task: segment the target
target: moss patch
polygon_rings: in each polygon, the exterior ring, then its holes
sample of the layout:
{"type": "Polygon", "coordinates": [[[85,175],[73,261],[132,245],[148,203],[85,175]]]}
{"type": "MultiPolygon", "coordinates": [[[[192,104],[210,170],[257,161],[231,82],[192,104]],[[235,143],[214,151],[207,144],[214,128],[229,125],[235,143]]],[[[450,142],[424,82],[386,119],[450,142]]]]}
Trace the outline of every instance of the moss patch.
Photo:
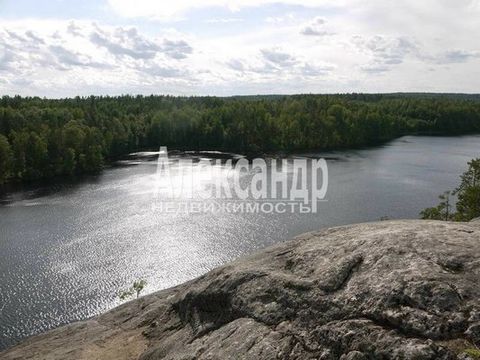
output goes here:
{"type": "Polygon", "coordinates": [[[479,359],[480,360],[480,350],[471,348],[472,349],[466,349],[462,352],[464,353],[471,357],[475,359],[479,359]]]}

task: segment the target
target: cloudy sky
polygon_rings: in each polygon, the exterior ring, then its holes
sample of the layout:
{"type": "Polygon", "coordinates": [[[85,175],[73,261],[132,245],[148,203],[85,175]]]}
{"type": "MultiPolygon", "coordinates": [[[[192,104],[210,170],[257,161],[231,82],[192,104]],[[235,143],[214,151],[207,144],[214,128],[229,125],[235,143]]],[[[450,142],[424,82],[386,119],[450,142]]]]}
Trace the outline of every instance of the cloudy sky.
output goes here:
{"type": "Polygon", "coordinates": [[[438,92],[480,92],[480,0],[171,0],[167,1],[153,0],[0,0],[0,94],[14,94],[56,97],[96,94],[138,94],[209,95],[419,91],[438,92]]]}

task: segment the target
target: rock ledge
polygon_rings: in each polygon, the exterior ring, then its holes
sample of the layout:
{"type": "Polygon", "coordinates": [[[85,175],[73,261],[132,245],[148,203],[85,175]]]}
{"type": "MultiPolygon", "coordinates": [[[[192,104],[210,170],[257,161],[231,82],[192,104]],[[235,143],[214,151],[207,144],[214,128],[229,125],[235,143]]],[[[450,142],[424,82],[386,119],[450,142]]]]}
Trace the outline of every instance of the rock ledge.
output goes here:
{"type": "Polygon", "coordinates": [[[1,354],[0,359],[305,359],[357,360],[364,359],[469,359],[461,350],[480,345],[480,222],[456,223],[410,220],[360,224],[333,228],[305,234],[255,255],[216,269],[192,281],[125,304],[93,319],[68,325],[29,339],[1,354]]]}

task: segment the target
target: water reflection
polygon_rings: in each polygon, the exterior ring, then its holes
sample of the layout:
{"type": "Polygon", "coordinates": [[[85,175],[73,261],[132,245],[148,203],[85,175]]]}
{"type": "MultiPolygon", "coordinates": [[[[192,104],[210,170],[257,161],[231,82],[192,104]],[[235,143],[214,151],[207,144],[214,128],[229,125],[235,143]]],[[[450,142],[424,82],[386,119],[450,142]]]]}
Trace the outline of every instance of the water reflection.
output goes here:
{"type": "MultiPolygon", "coordinates": [[[[93,316],[118,304],[117,292],[131,285],[134,280],[142,278],[148,281],[147,293],[186,281],[228,261],[303,232],[328,226],[381,219],[384,215],[393,218],[416,218],[420,210],[435,203],[438,194],[455,186],[469,159],[480,155],[480,136],[468,136],[459,138],[405,137],[382,147],[362,150],[296,154],[300,157],[327,157],[330,175],[330,185],[327,193],[328,203],[321,203],[318,214],[235,214],[229,213],[169,214],[152,211],[152,191],[156,178],[156,153],[137,153],[99,176],[85,178],[81,181],[27,189],[9,194],[0,207],[0,349],[9,346],[24,337],[64,323],[93,316]]],[[[236,155],[206,152],[199,154],[173,154],[177,157],[186,156],[193,159],[240,158],[236,155]]]]}

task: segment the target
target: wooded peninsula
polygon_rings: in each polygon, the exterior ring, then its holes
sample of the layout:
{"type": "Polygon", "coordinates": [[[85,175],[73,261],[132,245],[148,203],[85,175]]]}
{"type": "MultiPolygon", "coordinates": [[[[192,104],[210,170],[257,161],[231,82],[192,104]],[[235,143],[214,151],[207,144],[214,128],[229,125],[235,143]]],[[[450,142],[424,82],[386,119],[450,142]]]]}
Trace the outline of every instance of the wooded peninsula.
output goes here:
{"type": "Polygon", "coordinates": [[[174,149],[231,151],[246,154],[260,154],[265,152],[282,151],[320,150],[359,147],[377,144],[408,134],[454,135],[480,132],[480,97],[475,95],[397,94],[348,94],[344,95],[276,95],[220,98],[212,97],[135,96],[101,97],[94,96],[65,99],[43,99],[36,97],[3,96],[0,100],[0,183],[36,180],[99,172],[105,163],[134,151],[156,148],[161,145],[174,149]]]}

